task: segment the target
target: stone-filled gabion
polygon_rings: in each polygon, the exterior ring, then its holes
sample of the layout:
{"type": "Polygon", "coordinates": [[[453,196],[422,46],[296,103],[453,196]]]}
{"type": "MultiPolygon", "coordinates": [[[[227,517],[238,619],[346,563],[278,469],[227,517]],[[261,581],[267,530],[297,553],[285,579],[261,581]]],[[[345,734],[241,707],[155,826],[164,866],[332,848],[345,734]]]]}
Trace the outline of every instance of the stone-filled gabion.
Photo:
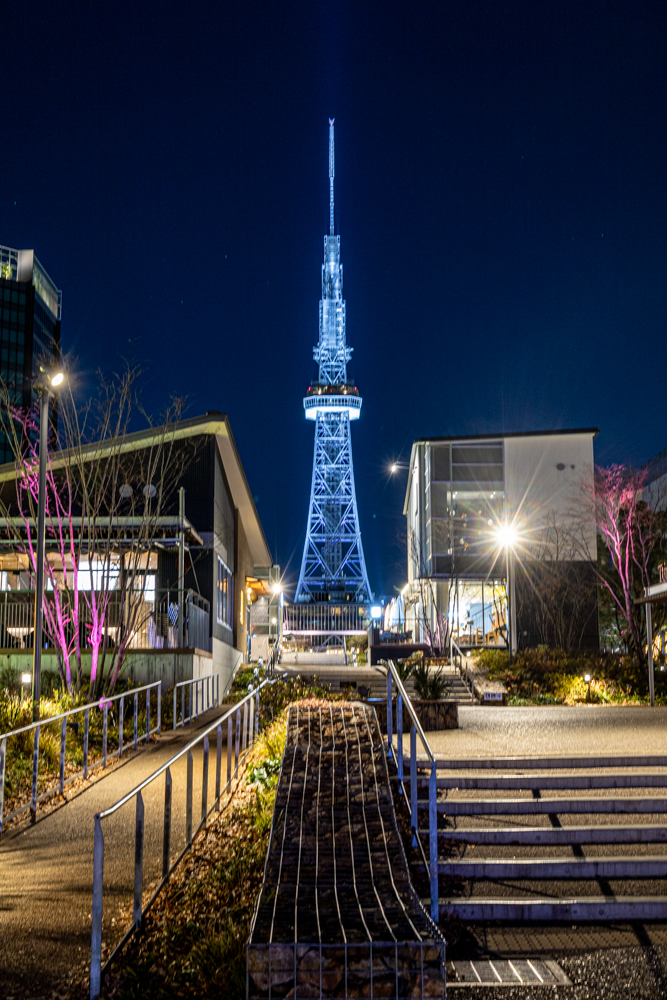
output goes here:
{"type": "Polygon", "coordinates": [[[316,706],[298,703],[289,709],[287,742],[278,786],[265,878],[255,914],[247,956],[247,993],[249,1000],[305,1000],[309,998],[394,998],[445,997],[444,941],[436,925],[429,918],[412,887],[397,826],[382,739],[374,710],[362,704],[326,703],[316,706]]]}

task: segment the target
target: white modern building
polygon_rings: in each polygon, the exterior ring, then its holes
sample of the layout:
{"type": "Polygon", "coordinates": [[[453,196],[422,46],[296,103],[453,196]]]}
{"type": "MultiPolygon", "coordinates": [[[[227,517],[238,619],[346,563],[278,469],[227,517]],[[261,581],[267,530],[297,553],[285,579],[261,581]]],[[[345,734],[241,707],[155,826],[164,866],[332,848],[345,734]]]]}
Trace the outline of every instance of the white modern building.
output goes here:
{"type": "Polygon", "coordinates": [[[581,648],[598,648],[597,601],[591,566],[596,557],[595,523],[586,517],[586,498],[592,489],[596,427],[572,430],[422,439],[413,442],[404,507],[407,524],[408,583],[403,594],[405,630],[413,632],[413,640],[444,649],[452,638],[461,646],[507,646],[509,630],[512,648],[546,643],[581,648]]]}

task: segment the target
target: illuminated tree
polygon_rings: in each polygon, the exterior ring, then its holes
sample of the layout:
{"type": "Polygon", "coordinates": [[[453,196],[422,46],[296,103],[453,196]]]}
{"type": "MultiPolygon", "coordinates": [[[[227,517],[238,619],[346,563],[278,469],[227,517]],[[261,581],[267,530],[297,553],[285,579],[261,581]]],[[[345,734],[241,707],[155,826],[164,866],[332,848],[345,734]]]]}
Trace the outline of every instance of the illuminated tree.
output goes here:
{"type": "MultiPolygon", "coordinates": [[[[91,650],[90,693],[95,696],[114,689],[133,639],[151,612],[145,599],[148,569],[160,529],[160,520],[186,462],[185,448],[177,446],[172,427],[182,411],[181,400],[174,400],[146,443],[135,448],[130,428],[136,419],[152,427],[149,419],[137,404],[136,390],[139,370],[128,366],[108,381],[100,376],[96,391],[84,405],[77,405],[71,379],[59,403],[58,450],[49,450],[46,487],[47,587],[44,597],[44,627],[47,638],[56,649],[60,674],[67,691],[81,690],[83,682],[82,652],[91,650]]],[[[26,555],[30,580],[35,578],[38,475],[37,437],[34,416],[13,407],[6,387],[0,400],[0,418],[16,459],[15,493],[1,502],[8,533],[16,548],[26,555]]]]}

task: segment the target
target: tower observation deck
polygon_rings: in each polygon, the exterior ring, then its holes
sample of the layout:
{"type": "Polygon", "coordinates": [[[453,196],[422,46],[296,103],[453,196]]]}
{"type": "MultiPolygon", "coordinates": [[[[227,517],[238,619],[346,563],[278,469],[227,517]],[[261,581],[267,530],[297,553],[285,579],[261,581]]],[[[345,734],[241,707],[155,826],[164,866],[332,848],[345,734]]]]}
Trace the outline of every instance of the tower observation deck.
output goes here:
{"type": "Polygon", "coordinates": [[[310,386],[303,402],[306,419],[315,421],[314,458],[308,524],[295,604],[333,602],[368,603],[372,598],[364,559],[356,500],[349,422],[359,418],[362,400],[355,384],[347,378],[347,365],[353,349],[346,344],[346,307],[343,298],[343,270],[340,261],[340,236],[334,233],[334,120],[329,120],[329,166],[330,206],[329,235],[324,237],[324,262],[322,268],[322,294],[319,313],[319,342],[312,352],[319,367],[318,380],[310,386]]]}

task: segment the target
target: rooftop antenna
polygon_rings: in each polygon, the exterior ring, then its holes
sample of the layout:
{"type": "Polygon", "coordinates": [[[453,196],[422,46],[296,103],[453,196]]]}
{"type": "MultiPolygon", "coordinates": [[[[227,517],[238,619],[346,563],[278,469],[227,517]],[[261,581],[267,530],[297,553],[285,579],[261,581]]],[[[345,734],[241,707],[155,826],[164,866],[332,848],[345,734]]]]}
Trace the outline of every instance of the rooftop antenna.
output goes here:
{"type": "Polygon", "coordinates": [[[335,174],[334,155],[334,123],[335,119],[329,119],[329,174],[330,196],[330,235],[334,235],[334,178],[335,174]]]}

